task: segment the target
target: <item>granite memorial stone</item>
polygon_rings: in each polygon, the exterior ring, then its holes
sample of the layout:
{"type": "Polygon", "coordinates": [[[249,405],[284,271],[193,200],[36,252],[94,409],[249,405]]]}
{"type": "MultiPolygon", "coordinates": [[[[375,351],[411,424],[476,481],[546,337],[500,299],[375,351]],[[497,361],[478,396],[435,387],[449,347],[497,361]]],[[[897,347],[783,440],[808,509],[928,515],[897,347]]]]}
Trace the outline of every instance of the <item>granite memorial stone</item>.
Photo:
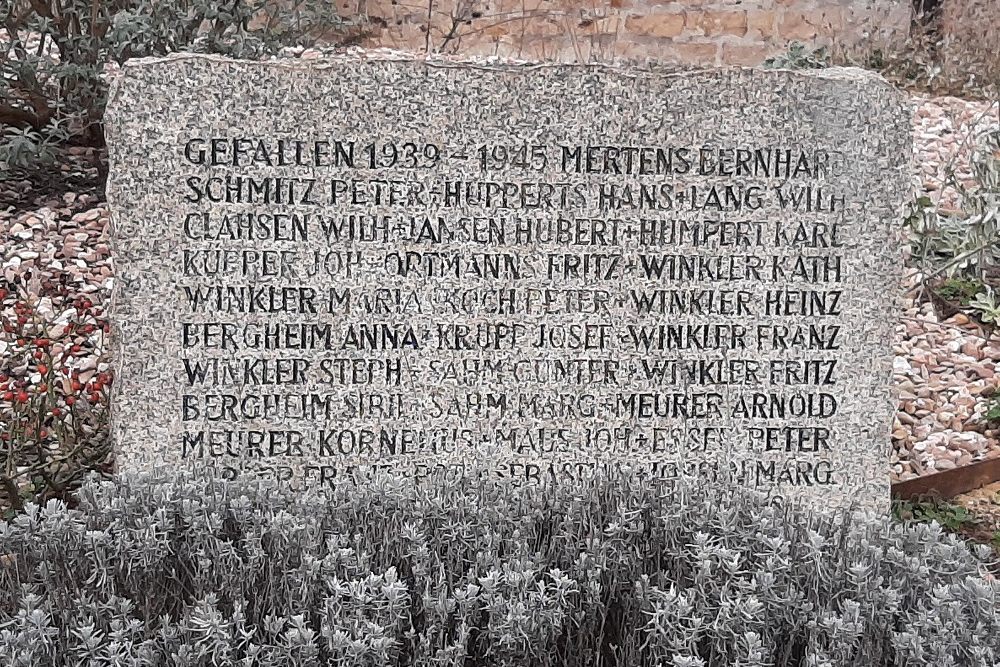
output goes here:
{"type": "Polygon", "coordinates": [[[264,475],[305,489],[382,469],[409,476],[485,465],[493,474],[531,482],[573,478],[610,464],[645,478],[727,480],[784,496],[804,496],[824,506],[888,502],[891,347],[900,260],[895,234],[910,168],[909,114],[903,96],[876,75],[847,68],[815,72],[719,70],[682,73],[598,66],[452,62],[365,54],[318,61],[249,62],[191,55],[128,62],[114,86],[107,117],[111,172],[108,190],[116,274],[112,316],[117,377],[112,407],[119,468],[187,467],[229,476],[264,475]]]}

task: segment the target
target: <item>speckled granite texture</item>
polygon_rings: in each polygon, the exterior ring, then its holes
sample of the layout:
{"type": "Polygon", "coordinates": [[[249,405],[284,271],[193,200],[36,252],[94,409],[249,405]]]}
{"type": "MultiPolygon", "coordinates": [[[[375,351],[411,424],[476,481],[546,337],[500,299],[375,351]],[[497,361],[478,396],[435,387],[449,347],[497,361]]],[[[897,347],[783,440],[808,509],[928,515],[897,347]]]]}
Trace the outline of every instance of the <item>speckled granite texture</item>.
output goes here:
{"type": "Polygon", "coordinates": [[[184,465],[228,475],[260,473],[305,488],[384,468],[407,476],[483,463],[496,474],[532,481],[588,474],[597,465],[624,465],[643,478],[736,478],[739,483],[831,507],[887,504],[892,316],[899,288],[898,215],[910,177],[909,115],[903,96],[873,74],[844,68],[817,72],[726,70],[681,73],[589,66],[471,63],[358,55],[322,61],[253,63],[195,55],[129,62],[114,87],[107,116],[115,283],[113,319],[117,375],[112,426],[122,470],[184,465]]]}

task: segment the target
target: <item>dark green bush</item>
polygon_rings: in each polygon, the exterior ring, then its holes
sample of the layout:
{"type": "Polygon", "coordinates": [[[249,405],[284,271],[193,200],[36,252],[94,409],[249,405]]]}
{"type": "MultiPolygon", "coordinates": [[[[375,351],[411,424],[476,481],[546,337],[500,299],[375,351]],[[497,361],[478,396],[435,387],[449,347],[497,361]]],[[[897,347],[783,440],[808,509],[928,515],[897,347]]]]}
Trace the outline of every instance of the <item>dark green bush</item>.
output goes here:
{"type": "Polygon", "coordinates": [[[6,168],[22,168],[52,161],[57,145],[71,140],[100,144],[103,134],[101,126],[107,94],[106,65],[135,57],[162,55],[181,50],[222,53],[240,57],[256,57],[276,51],[282,45],[310,45],[318,35],[340,25],[335,3],[318,0],[295,0],[287,1],[255,0],[0,0],[0,176],[6,168]]]}
{"type": "Polygon", "coordinates": [[[68,510],[55,500],[0,525],[0,665],[339,665],[570,666],[598,665],[731,666],[993,666],[1000,660],[999,586],[987,573],[989,548],[973,551],[935,524],[898,525],[885,518],[815,517],[768,505],[742,492],[687,491],[684,498],[645,486],[607,480],[552,488],[517,488],[502,482],[376,483],[340,488],[322,498],[246,483],[134,480],[89,483],[81,490],[79,510],[68,510]]]}

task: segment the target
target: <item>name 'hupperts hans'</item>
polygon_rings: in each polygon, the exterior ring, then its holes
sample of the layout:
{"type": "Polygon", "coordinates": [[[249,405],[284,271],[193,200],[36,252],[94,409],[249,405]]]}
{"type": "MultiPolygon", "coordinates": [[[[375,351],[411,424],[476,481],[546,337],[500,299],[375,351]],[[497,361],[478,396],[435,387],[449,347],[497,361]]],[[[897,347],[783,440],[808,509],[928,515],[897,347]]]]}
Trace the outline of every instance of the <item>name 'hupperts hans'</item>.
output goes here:
{"type": "MultiPolygon", "coordinates": [[[[187,163],[210,171],[185,177],[185,197],[188,202],[245,203],[320,206],[332,204],[363,204],[473,206],[492,208],[575,208],[598,202],[601,209],[759,209],[765,188],[759,185],[691,186],[676,192],[673,184],[617,183],[610,180],[590,192],[579,183],[538,181],[518,183],[486,179],[454,180],[426,183],[416,180],[341,178],[319,179],[312,176],[272,176],[252,172],[275,167],[289,167],[373,170],[388,166],[408,167],[415,171],[434,169],[442,159],[442,150],[431,144],[404,144],[402,152],[395,146],[340,139],[318,140],[239,138],[190,138],[183,148],[187,163]],[[391,164],[382,161],[386,148],[392,148],[391,164]]],[[[771,179],[783,207],[832,208],[843,202],[842,198],[811,189],[786,193],[779,183],[820,181],[836,168],[841,155],[828,151],[772,147],[727,147],[599,146],[542,146],[545,170],[566,175],[649,176],[682,176],[771,179]]]]}

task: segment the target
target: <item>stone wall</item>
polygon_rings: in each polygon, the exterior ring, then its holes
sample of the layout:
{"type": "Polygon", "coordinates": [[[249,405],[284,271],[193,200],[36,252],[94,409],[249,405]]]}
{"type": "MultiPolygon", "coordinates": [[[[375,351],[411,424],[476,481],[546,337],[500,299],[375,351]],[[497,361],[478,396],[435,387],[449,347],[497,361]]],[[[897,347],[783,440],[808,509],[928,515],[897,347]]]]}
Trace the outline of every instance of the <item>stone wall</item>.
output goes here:
{"type": "Polygon", "coordinates": [[[597,61],[657,61],[700,65],[723,64],[757,65],[768,57],[785,52],[791,42],[849,50],[868,44],[882,44],[907,36],[912,8],[909,0],[597,0],[586,2],[567,0],[433,0],[421,3],[411,0],[340,0],[342,15],[367,17],[370,29],[363,45],[420,51],[436,50],[454,53],[574,62],[597,61]]]}

